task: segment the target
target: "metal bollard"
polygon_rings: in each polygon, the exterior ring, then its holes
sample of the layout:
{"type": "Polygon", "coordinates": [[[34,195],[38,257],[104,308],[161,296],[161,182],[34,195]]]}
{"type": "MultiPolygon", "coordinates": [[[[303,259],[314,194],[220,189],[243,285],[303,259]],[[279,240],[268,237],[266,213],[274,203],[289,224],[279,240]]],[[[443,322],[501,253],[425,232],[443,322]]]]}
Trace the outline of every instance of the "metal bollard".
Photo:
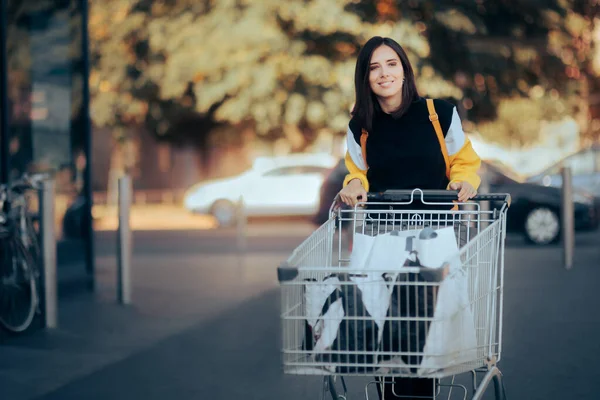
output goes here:
{"type": "Polygon", "coordinates": [[[247,219],[243,197],[244,196],[240,196],[237,206],[237,216],[236,220],[237,232],[237,245],[238,251],[243,252],[246,250],[247,246],[247,240],[246,242],[247,234],[247,219]]]}
{"type": "Polygon", "coordinates": [[[119,303],[125,305],[131,304],[131,271],[132,249],[132,244],[130,224],[130,211],[132,200],[132,191],[131,178],[126,175],[119,178],[118,187],[118,220],[117,243],[117,275],[117,293],[119,303]]]}
{"type": "Polygon", "coordinates": [[[574,230],[574,212],[572,180],[572,175],[570,167],[563,167],[561,171],[562,177],[562,194],[561,198],[562,202],[561,212],[562,228],[563,254],[564,267],[568,270],[573,267],[573,260],[575,239],[574,230]]]}
{"type": "Polygon", "coordinates": [[[56,248],[57,244],[55,232],[55,183],[53,179],[46,179],[41,182],[41,187],[39,191],[40,219],[40,231],[43,273],[44,310],[45,324],[46,328],[57,328],[58,324],[57,274],[57,267],[56,248]]]}

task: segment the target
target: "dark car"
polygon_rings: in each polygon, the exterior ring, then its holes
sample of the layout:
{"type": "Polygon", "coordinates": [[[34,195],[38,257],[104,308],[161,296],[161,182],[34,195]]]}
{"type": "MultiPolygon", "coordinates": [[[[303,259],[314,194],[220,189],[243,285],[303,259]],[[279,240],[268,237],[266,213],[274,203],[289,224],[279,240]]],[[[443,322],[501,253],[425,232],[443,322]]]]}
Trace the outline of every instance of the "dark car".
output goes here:
{"type": "MultiPolygon", "coordinates": [[[[507,215],[507,231],[522,233],[529,242],[542,245],[556,242],[560,237],[560,218],[561,192],[560,188],[542,186],[538,184],[523,182],[510,170],[496,163],[484,161],[480,172],[483,181],[487,181],[489,185],[489,192],[504,193],[511,193],[512,202],[507,215]]],[[[591,194],[577,189],[574,193],[575,223],[575,229],[579,231],[598,229],[600,206],[591,194]]],[[[329,209],[336,195],[342,189],[344,176],[348,173],[342,159],[336,167],[332,169],[321,187],[319,211],[315,217],[315,222],[321,224],[329,218],[329,209]]]]}
{"type": "Polygon", "coordinates": [[[561,168],[566,165],[571,168],[573,187],[588,191],[597,197],[600,197],[600,144],[581,150],[559,161],[538,174],[532,176],[527,179],[528,182],[543,184],[544,186],[561,187],[562,183],[561,168]]]}

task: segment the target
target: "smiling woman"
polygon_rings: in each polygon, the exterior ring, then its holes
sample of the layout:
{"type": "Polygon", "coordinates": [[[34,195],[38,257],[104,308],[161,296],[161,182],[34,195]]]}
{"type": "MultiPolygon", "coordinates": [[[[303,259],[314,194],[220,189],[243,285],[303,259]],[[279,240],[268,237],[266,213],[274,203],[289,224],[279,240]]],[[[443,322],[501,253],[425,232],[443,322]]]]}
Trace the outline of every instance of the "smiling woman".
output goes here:
{"type": "Polygon", "coordinates": [[[409,108],[412,102],[419,99],[413,68],[404,49],[396,42],[391,39],[375,37],[366,43],[358,57],[355,74],[356,103],[352,115],[364,121],[364,127],[368,132],[373,128],[372,124],[375,113],[379,108],[397,118],[401,117],[409,108]]]}
{"type": "Polygon", "coordinates": [[[366,198],[366,191],[378,192],[393,189],[418,189],[431,190],[450,189],[459,191],[459,201],[465,201],[474,196],[480,180],[477,174],[480,160],[463,131],[461,121],[456,108],[450,103],[440,100],[429,101],[419,96],[412,66],[403,48],[391,38],[373,37],[362,47],[357,60],[355,74],[355,86],[356,100],[347,134],[347,147],[346,164],[350,174],[346,177],[340,197],[346,204],[353,206],[361,199],[366,198]]]}
{"type": "MultiPolygon", "coordinates": [[[[457,190],[459,201],[465,201],[474,196],[480,181],[477,171],[480,165],[480,160],[463,131],[456,107],[446,101],[425,99],[419,96],[412,67],[406,53],[398,43],[389,38],[372,37],[359,52],[355,72],[355,86],[356,100],[347,132],[347,153],[344,161],[349,172],[344,181],[344,188],[339,192],[342,202],[352,206],[366,199],[367,192],[381,192],[392,189],[457,190]]],[[[434,379],[397,378],[392,382],[387,380],[380,395],[387,399],[404,398],[432,398],[435,391],[434,379]]],[[[410,209],[429,207],[419,202],[412,202],[410,209]]]]}

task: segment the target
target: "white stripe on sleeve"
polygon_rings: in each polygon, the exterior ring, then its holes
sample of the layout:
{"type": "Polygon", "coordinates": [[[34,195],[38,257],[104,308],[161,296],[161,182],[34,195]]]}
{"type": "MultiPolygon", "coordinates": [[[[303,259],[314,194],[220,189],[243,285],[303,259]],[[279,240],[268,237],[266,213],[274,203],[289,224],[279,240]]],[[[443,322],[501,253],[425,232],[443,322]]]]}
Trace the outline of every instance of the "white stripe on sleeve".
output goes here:
{"type": "Polygon", "coordinates": [[[465,143],[465,135],[463,130],[461,121],[456,108],[457,107],[453,107],[453,113],[451,123],[448,131],[446,135],[445,140],[446,145],[449,156],[452,156],[459,152],[465,143]]]}
{"type": "Polygon", "coordinates": [[[367,170],[367,166],[366,166],[363,158],[362,151],[360,144],[356,142],[352,130],[348,126],[347,133],[347,148],[352,160],[357,167],[362,170],[367,170]]]}

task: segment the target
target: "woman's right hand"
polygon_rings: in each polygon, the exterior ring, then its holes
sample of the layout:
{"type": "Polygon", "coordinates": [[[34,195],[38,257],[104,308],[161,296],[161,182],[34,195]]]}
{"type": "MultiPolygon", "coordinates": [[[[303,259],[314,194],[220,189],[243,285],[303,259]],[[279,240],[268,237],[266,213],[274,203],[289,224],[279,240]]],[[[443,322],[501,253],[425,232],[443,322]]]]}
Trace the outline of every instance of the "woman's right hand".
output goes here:
{"type": "Polygon", "coordinates": [[[363,202],[367,202],[367,193],[360,180],[358,179],[353,179],[339,192],[340,198],[342,202],[349,206],[354,207],[359,201],[363,202]]]}

